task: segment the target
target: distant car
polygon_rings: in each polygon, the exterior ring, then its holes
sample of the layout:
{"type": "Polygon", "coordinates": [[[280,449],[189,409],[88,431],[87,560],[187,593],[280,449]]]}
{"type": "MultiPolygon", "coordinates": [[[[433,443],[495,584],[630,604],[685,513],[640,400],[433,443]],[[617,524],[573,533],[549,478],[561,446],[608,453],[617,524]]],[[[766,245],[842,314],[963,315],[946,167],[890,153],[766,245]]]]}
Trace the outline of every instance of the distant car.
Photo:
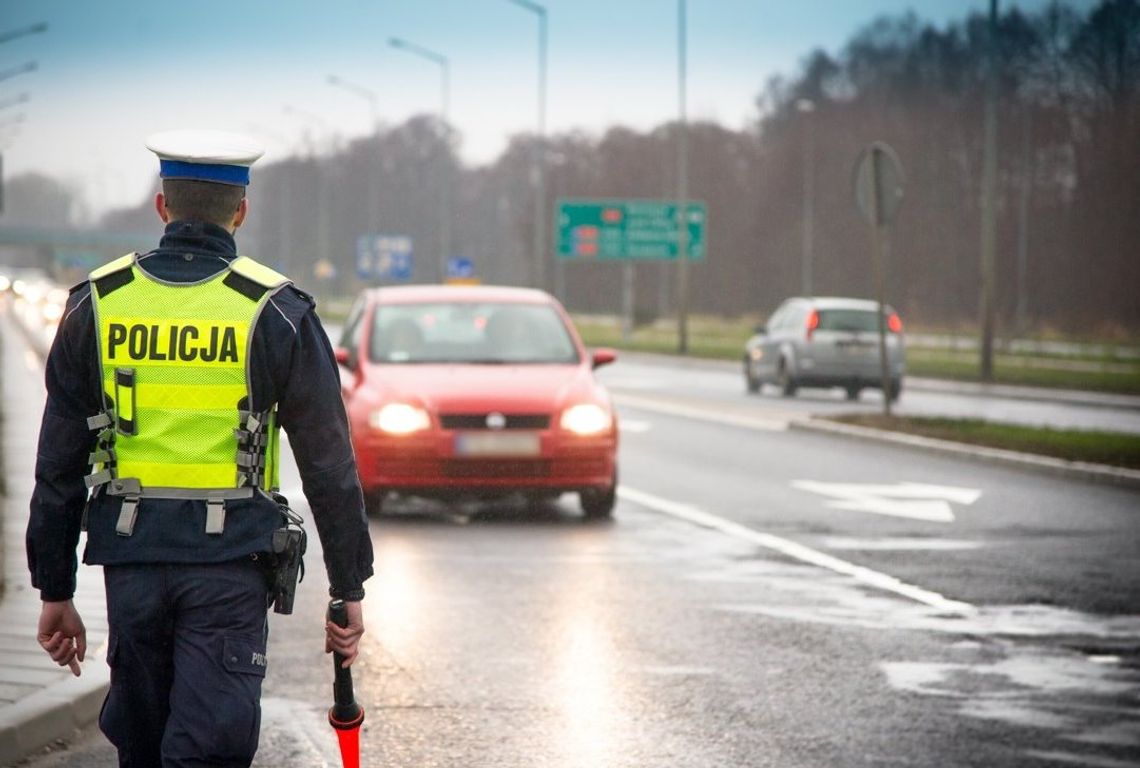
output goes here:
{"type": "MultiPolygon", "coordinates": [[[[857,399],[863,388],[882,388],[877,310],[878,303],[860,298],[788,298],[773,313],[765,326],[760,326],[745,345],[743,363],[746,386],[749,392],[758,392],[764,383],[777,384],[785,396],[793,396],[799,387],[844,387],[849,399],[857,399]]],[[[900,396],[905,372],[905,350],[902,323],[898,315],[888,304],[883,309],[885,326],[889,381],[889,396],[893,401],[900,396]]]]}
{"type": "Polygon", "coordinates": [[[608,393],[595,379],[593,370],[617,359],[613,349],[586,350],[567,313],[553,297],[539,290],[483,286],[405,286],[365,290],[352,308],[335,353],[342,370],[342,391],[349,418],[360,478],[372,511],[379,511],[387,494],[449,499],[490,498],[520,493],[533,499],[552,499],[564,492],[577,492],[586,518],[609,518],[616,501],[618,420],[608,393]]]}

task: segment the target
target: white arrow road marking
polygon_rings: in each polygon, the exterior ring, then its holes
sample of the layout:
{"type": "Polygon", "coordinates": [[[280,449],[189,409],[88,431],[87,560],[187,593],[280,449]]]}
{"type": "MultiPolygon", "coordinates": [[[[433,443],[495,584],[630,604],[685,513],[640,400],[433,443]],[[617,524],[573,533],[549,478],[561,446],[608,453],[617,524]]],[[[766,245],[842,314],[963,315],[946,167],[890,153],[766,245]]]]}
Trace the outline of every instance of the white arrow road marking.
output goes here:
{"type": "Polygon", "coordinates": [[[889,516],[948,523],[953,522],[955,518],[950,502],[971,506],[982,494],[982,490],[913,483],[901,483],[894,485],[871,484],[829,483],[805,480],[797,480],[792,483],[793,487],[833,498],[826,505],[832,508],[859,511],[889,516]]]}
{"type": "Polygon", "coordinates": [[[842,560],[781,537],[757,531],[740,524],[709,513],[695,507],[657,496],[622,485],[618,489],[618,496],[622,499],[703,527],[713,529],[734,537],[780,553],[791,558],[850,577],[866,585],[891,592],[937,609],[961,613],[973,613],[976,609],[971,604],[948,599],[937,593],[908,584],[892,576],[842,560]]]}
{"type": "Polygon", "coordinates": [[[623,418],[620,421],[620,431],[627,433],[644,433],[649,432],[652,426],[649,421],[623,418]]]}

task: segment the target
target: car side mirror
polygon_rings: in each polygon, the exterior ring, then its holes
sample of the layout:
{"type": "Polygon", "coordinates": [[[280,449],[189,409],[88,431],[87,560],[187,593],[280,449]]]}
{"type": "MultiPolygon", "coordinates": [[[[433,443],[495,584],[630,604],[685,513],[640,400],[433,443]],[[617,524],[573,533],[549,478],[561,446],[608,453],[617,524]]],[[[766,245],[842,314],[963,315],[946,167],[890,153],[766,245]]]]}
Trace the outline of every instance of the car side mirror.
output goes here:
{"type": "Polygon", "coordinates": [[[767,335],[767,329],[765,324],[757,324],[753,330],[754,334],[759,335],[767,335]]]}
{"type": "Polygon", "coordinates": [[[593,351],[591,357],[592,368],[595,369],[612,363],[616,361],[617,357],[616,350],[609,348],[598,348],[593,351]]]}

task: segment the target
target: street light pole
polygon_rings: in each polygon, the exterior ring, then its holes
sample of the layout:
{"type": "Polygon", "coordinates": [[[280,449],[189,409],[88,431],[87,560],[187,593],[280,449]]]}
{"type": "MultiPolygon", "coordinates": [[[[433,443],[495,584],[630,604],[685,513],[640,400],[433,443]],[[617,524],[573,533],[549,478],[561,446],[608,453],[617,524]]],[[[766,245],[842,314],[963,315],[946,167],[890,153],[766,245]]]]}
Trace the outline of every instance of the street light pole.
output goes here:
{"type": "MultiPolygon", "coordinates": [[[[47,32],[48,26],[47,22],[39,22],[29,26],[0,33],[0,44],[29,35],[47,32]]],[[[0,74],[0,80],[5,80],[17,75],[34,71],[37,67],[37,63],[33,61],[4,72],[0,74]]],[[[22,93],[16,97],[8,99],[0,104],[1,109],[25,103],[30,100],[27,93],[22,93]]],[[[0,213],[3,209],[3,162],[2,151],[7,148],[8,141],[4,140],[0,147],[0,213]]],[[[18,124],[23,122],[23,115],[21,114],[18,119],[11,122],[18,132],[18,124]]]]}
{"type": "Polygon", "coordinates": [[[679,108],[677,219],[678,231],[677,239],[678,277],[678,352],[683,355],[688,353],[689,272],[688,255],[688,218],[687,214],[688,200],[688,162],[686,84],[687,74],[686,25],[686,0],[678,0],[678,86],[679,108]]]}
{"type": "Polygon", "coordinates": [[[814,188],[814,122],[813,113],[816,105],[809,99],[801,99],[796,102],[796,109],[804,115],[805,131],[803,150],[803,181],[801,287],[804,297],[813,296],[813,282],[814,188]]]}
{"type": "Polygon", "coordinates": [[[538,100],[537,133],[534,156],[535,212],[534,245],[534,286],[543,290],[547,287],[546,273],[547,253],[545,228],[546,220],[545,206],[546,198],[545,184],[546,166],[545,130],[546,112],[547,34],[547,12],[545,7],[529,0],[509,0],[514,4],[536,14],[538,22],[538,100]]]}
{"type": "Polygon", "coordinates": [[[996,214],[997,118],[997,26],[998,0],[991,0],[988,26],[986,59],[987,64],[983,159],[981,229],[981,270],[982,288],[980,305],[981,344],[980,377],[983,381],[991,381],[993,377],[993,352],[995,285],[996,214]]]}
{"type": "Polygon", "coordinates": [[[447,57],[435,51],[397,37],[389,38],[389,45],[394,48],[406,51],[437,64],[441,69],[441,104],[440,115],[442,139],[446,150],[441,157],[441,207],[440,238],[441,248],[439,263],[440,282],[445,282],[447,275],[447,264],[451,249],[451,186],[450,171],[449,109],[450,93],[450,63],[447,57]]]}
{"type": "Polygon", "coordinates": [[[1,100],[0,101],[0,109],[4,109],[26,103],[30,100],[30,96],[26,93],[21,93],[16,96],[1,100]]]}
{"type": "Polygon", "coordinates": [[[5,43],[18,38],[32,34],[47,32],[48,24],[45,22],[40,22],[29,26],[9,31],[4,33],[0,33],[0,44],[5,43]]]}
{"type": "MultiPolygon", "coordinates": [[[[368,163],[366,170],[366,185],[367,223],[370,233],[375,234],[378,228],[378,210],[379,204],[378,173],[373,153],[369,152],[369,157],[372,162],[368,163]]],[[[371,124],[370,129],[373,135],[377,132],[379,123],[378,116],[378,94],[370,89],[337,76],[330,73],[326,81],[332,86],[339,87],[364,99],[369,103],[371,124]]]]}
{"type": "Polygon", "coordinates": [[[355,94],[368,102],[369,106],[370,128],[375,129],[378,123],[378,94],[374,91],[351,81],[345,79],[334,74],[330,74],[327,78],[328,84],[335,87],[339,87],[347,91],[355,94]]]}
{"type": "Polygon", "coordinates": [[[30,61],[20,65],[0,72],[0,81],[5,80],[17,75],[36,71],[38,64],[34,61],[30,61]]]}

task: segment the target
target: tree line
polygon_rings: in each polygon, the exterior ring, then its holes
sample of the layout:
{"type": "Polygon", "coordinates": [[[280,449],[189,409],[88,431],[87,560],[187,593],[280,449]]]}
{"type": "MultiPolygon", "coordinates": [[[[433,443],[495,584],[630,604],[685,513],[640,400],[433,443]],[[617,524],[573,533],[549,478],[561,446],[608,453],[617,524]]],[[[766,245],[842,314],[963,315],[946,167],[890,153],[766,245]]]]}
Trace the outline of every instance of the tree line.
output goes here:
{"type": "MultiPolygon", "coordinates": [[[[708,204],[708,257],[690,271],[692,311],[720,315],[767,314],[782,298],[803,292],[804,211],[810,209],[812,293],[873,297],[869,232],[853,203],[852,170],[860,150],[879,139],[896,149],[906,173],[906,195],[890,232],[887,299],[914,323],[973,326],[979,313],[982,142],[988,17],[978,13],[940,29],[912,14],[880,18],[856,33],[838,53],[812,51],[794,75],[772,79],[759,91],[756,122],[741,131],[702,121],[687,125],[690,197],[708,204]]],[[[998,66],[997,306],[1002,331],[1049,327],[1074,331],[1130,333],[1140,321],[1140,0],[1103,0],[1081,11],[1058,1],[1032,15],[1011,7],[999,14],[995,41],[998,66]]],[[[450,187],[452,253],[472,259],[483,282],[526,285],[534,282],[534,135],[515,135],[494,163],[466,168],[457,157],[458,135],[433,117],[421,116],[325,151],[259,164],[251,194],[256,213],[242,232],[244,251],[278,264],[309,285],[318,260],[336,268],[320,291],[349,293],[363,284],[355,275],[356,238],[369,231],[411,236],[415,246],[415,281],[439,276],[441,184],[450,187]]],[[[545,139],[547,214],[558,198],[670,198],[676,194],[678,123],[644,131],[615,127],[598,136],[573,131],[545,139]]],[[[574,262],[547,271],[546,288],[559,287],[572,310],[614,313],[621,304],[618,265],[574,262]]],[[[675,311],[675,265],[648,262],[635,265],[637,314],[646,319],[675,311]]],[[[105,229],[154,230],[149,203],[104,216],[105,229]]]]}

